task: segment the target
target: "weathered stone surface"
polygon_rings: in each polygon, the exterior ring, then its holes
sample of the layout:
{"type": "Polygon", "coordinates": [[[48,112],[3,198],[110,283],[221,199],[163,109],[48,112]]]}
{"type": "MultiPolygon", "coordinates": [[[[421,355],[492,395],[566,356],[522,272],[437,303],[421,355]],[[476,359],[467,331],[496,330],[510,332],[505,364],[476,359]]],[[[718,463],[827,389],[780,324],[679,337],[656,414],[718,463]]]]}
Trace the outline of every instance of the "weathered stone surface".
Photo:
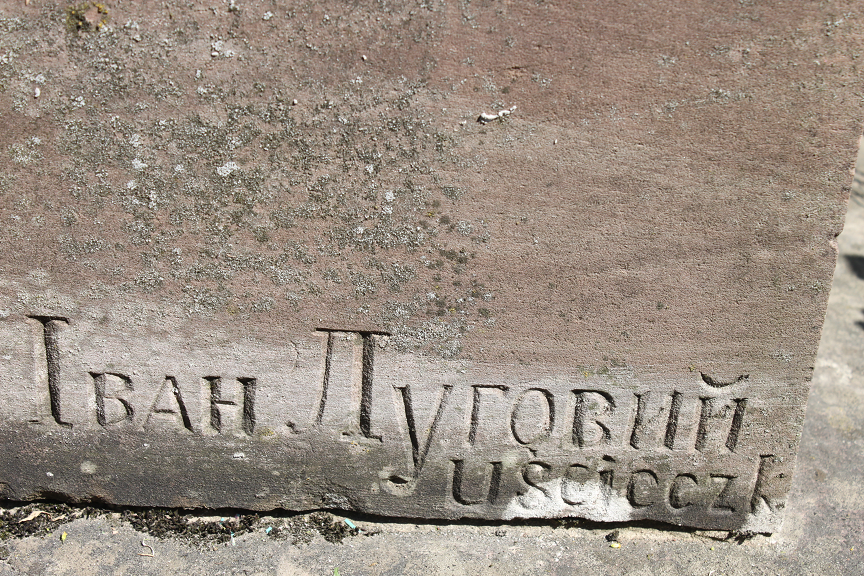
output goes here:
{"type": "Polygon", "coordinates": [[[753,3],[527,5],[236,2],[205,7],[178,2],[4,3],[0,44],[0,222],[2,280],[0,444],[3,497],[17,499],[53,496],[140,505],[307,509],[330,507],[426,518],[512,518],[574,516],[613,521],[646,518],[699,527],[771,531],[780,519],[791,476],[848,190],[859,99],[851,88],[862,43],[846,13],[829,14],[817,4],[753,3]]]}

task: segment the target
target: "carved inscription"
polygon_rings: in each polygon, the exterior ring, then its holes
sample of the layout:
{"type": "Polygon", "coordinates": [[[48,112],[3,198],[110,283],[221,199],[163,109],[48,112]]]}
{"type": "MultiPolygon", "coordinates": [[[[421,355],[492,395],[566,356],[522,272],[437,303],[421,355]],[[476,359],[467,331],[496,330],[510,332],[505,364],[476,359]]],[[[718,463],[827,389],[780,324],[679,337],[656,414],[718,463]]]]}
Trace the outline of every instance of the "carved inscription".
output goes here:
{"type": "Polygon", "coordinates": [[[58,341],[58,332],[61,325],[67,325],[69,322],[67,318],[56,316],[41,316],[36,315],[28,317],[40,322],[43,327],[43,337],[49,393],[51,413],[55,422],[61,426],[71,428],[72,424],[63,420],[61,415],[60,392],[60,351],[58,341]]]}
{"type": "Polygon", "coordinates": [[[511,414],[510,427],[513,438],[522,445],[532,445],[548,438],[551,434],[555,426],[555,406],[554,395],[547,390],[540,388],[530,388],[519,397],[511,414]]]}
{"type": "Polygon", "coordinates": [[[485,396],[490,395],[501,397],[510,389],[506,386],[502,385],[472,385],[473,394],[471,418],[468,434],[468,442],[472,445],[477,444],[478,434],[483,419],[481,416],[481,408],[485,396]]]}
{"type": "Polygon", "coordinates": [[[490,462],[487,466],[483,466],[484,470],[473,470],[471,481],[466,480],[467,472],[464,460],[453,460],[452,485],[452,496],[455,502],[467,506],[485,503],[493,504],[497,501],[501,484],[502,468],[502,462],[490,462]],[[480,488],[477,494],[469,494],[468,489],[470,485],[476,492],[480,488]],[[488,475],[488,482],[482,479],[483,475],[488,475]],[[480,477],[476,477],[479,471],[480,477]]]}
{"type": "Polygon", "coordinates": [[[150,425],[157,419],[166,419],[176,423],[179,418],[179,424],[188,431],[194,431],[191,418],[176,378],[173,376],[166,376],[148,416],[147,424],[150,425]]]}
{"type": "Polygon", "coordinates": [[[628,468],[607,455],[594,462],[574,463],[554,463],[541,460],[531,460],[522,467],[521,478],[526,488],[521,492],[520,505],[527,509],[538,508],[557,502],[576,507],[593,507],[607,505],[617,498],[624,498],[631,509],[639,510],[657,506],[677,512],[682,512],[693,506],[703,506],[710,514],[730,514],[740,511],[742,500],[738,498],[736,506],[735,494],[742,489],[737,474],[715,473],[706,474],[694,472],[673,473],[663,472],[644,467],[628,468]]]}
{"type": "Polygon", "coordinates": [[[90,373],[94,383],[96,412],[96,419],[99,425],[106,428],[110,426],[132,421],[135,413],[132,403],[126,398],[126,394],[134,390],[131,378],[123,374],[109,373],[94,373],[90,373]]]}
{"type": "MultiPolygon", "coordinates": [[[[405,474],[387,467],[377,480],[391,494],[408,497],[422,481],[435,482],[434,475],[424,474],[434,453],[436,474],[442,474],[441,465],[447,464],[448,505],[478,511],[508,505],[509,497],[528,514],[562,506],[580,509],[640,512],[658,509],[683,516],[697,507],[715,515],[772,512],[783,506],[776,487],[785,480],[774,455],[760,455],[757,470],[742,479],[739,469],[722,470],[723,459],[692,466],[678,455],[727,456],[741,460],[742,440],[750,406],[746,391],[749,375],[721,383],[701,373],[701,381],[678,384],[669,392],[596,386],[523,384],[517,379],[483,383],[388,383],[394,405],[374,405],[387,397],[376,385],[375,353],[388,336],[383,332],[318,329],[321,345],[320,391],[308,406],[311,429],[293,430],[287,441],[307,433],[363,446],[354,451],[410,449],[411,473],[405,474]],[[382,424],[385,412],[397,421],[382,424]]],[[[95,424],[106,430],[132,430],[251,438],[261,429],[271,436],[277,428],[272,411],[257,411],[256,397],[281,394],[280,403],[291,408],[291,390],[255,376],[167,374],[157,382],[135,382],[137,372],[88,371],[95,424]]],[[[58,316],[30,316],[40,324],[52,418],[59,425],[70,429],[74,423],[62,413],[61,390],[72,390],[73,382],[61,383],[59,331],[69,329],[69,319],[58,316]]]]}
{"type": "MultiPolygon", "coordinates": [[[[360,401],[357,426],[360,436],[373,440],[382,441],[381,436],[372,433],[372,400],[375,346],[377,337],[388,336],[385,332],[362,331],[356,332],[321,328],[316,331],[323,334],[326,338],[324,357],[324,369],[321,390],[321,394],[315,421],[316,425],[321,425],[324,420],[328,399],[334,378],[333,369],[336,341],[339,336],[354,337],[359,337],[360,343],[360,401]]],[[[351,372],[349,360],[348,372],[351,372]]],[[[349,373],[348,380],[353,377],[349,373]]]]}
{"type": "Polygon", "coordinates": [[[207,382],[210,392],[210,416],[209,423],[212,430],[223,435],[230,431],[241,432],[251,436],[254,432],[256,420],[255,415],[255,395],[257,382],[255,378],[238,378],[232,382],[225,382],[221,376],[207,376],[203,378],[207,382]]]}
{"type": "Polygon", "coordinates": [[[747,398],[726,399],[715,396],[698,398],[699,416],[695,438],[690,437],[692,444],[686,444],[687,435],[682,430],[682,418],[689,418],[688,407],[697,407],[693,400],[688,400],[684,394],[677,391],[665,396],[656,395],[648,391],[634,395],[636,409],[629,440],[630,447],[638,450],[656,447],[651,440],[657,432],[659,416],[666,412],[662,446],[669,450],[683,450],[691,447],[698,451],[715,450],[723,446],[731,452],[735,452],[747,407],[747,398]]]}
{"type": "Polygon", "coordinates": [[[412,457],[414,465],[414,480],[418,477],[426,460],[433,439],[443,414],[453,386],[443,386],[435,415],[426,435],[425,439],[420,437],[416,420],[415,420],[413,404],[411,399],[410,386],[405,386],[397,389],[402,397],[404,410],[412,451],[412,457]]]}
{"type": "Polygon", "coordinates": [[[581,448],[597,446],[603,444],[610,444],[612,437],[608,421],[615,409],[615,401],[609,393],[601,391],[583,390],[573,390],[576,399],[572,433],[573,443],[581,448]]]}

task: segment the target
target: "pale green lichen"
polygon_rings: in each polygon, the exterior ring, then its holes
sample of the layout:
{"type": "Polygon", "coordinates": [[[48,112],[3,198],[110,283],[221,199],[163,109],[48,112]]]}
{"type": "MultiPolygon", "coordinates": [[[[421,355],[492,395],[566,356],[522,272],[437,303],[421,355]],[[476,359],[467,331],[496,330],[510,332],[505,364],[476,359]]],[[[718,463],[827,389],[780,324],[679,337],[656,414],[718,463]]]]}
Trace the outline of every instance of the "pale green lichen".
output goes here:
{"type": "MultiPolygon", "coordinates": [[[[485,159],[461,153],[457,135],[433,123],[426,107],[435,99],[434,90],[419,81],[380,76],[335,84],[296,74],[290,88],[284,79],[294,65],[253,82],[187,68],[190,20],[160,31],[160,42],[149,41],[153,26],[131,22],[121,27],[108,21],[101,5],[85,2],[57,12],[55,20],[0,19],[0,29],[10,31],[0,41],[0,85],[19,90],[24,111],[50,110],[53,129],[41,144],[21,140],[6,149],[18,171],[0,175],[0,193],[10,193],[22,180],[52,182],[51,206],[56,222],[23,222],[14,232],[24,236],[32,225],[56,230],[56,250],[93,285],[100,284],[99,298],[114,290],[179,304],[189,314],[248,314],[302,311],[310,301],[323,302],[344,314],[393,333],[399,347],[452,356],[459,353],[462,335],[480,321],[495,321],[487,301],[483,318],[475,310],[488,292],[470,274],[475,248],[489,239],[485,222],[459,217],[459,203],[468,194],[458,174],[482,166],[485,159]],[[73,90],[57,88],[64,77],[54,68],[22,67],[20,59],[25,50],[31,62],[62,49],[69,66],[61,72],[76,78],[73,90]],[[133,67],[128,56],[131,48],[141,53],[133,67]],[[42,95],[34,100],[32,84],[38,80],[42,95]],[[32,40],[26,45],[15,38],[20,30],[32,40]],[[49,34],[66,23],[70,34],[49,34]],[[304,103],[294,106],[294,96],[303,92],[304,103]]],[[[437,33],[428,27],[415,28],[408,17],[404,34],[427,41],[437,33]]],[[[218,33],[226,48],[244,50],[240,36],[218,33]]],[[[32,200],[22,192],[18,203],[32,200]]],[[[362,11],[349,15],[366,20],[362,11]]]]}

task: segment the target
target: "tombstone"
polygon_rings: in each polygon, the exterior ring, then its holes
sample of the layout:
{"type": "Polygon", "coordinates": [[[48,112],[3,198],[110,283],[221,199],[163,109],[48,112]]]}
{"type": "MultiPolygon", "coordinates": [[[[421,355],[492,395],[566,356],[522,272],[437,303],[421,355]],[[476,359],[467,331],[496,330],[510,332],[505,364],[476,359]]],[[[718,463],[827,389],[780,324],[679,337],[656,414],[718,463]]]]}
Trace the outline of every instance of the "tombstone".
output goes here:
{"type": "Polygon", "coordinates": [[[786,503],[842,224],[858,127],[859,97],[844,83],[858,76],[853,17],[789,3],[471,3],[213,2],[213,6],[119,1],[102,3],[7,2],[0,20],[0,239],[0,397],[0,497],[16,500],[52,498],[143,506],[305,510],[328,508],[413,518],[501,520],[570,517],[616,522],[645,519],[701,528],[772,532],[786,503]]]}

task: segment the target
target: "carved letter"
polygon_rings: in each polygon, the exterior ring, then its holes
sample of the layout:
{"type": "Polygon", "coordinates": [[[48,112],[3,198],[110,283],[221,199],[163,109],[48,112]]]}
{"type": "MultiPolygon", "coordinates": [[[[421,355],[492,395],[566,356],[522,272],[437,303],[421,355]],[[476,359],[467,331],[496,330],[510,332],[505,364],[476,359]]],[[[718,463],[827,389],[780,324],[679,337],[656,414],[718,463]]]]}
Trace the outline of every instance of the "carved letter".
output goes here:
{"type": "Polygon", "coordinates": [[[320,425],[322,422],[326,405],[330,379],[331,366],[333,350],[333,331],[326,331],[326,339],[323,380],[322,385],[322,391],[318,409],[315,421],[315,425],[320,425]]]}
{"type": "Polygon", "coordinates": [[[663,446],[669,449],[684,449],[692,446],[697,420],[688,416],[696,411],[695,398],[688,399],[680,392],[675,391],[671,394],[657,394],[650,391],[645,391],[634,395],[636,400],[636,409],[629,437],[629,443],[631,447],[638,450],[659,448],[663,446]]]}
{"type": "Polygon", "coordinates": [[[541,461],[532,461],[525,464],[522,469],[522,479],[529,488],[518,492],[517,502],[524,508],[531,509],[542,508],[552,496],[547,487],[543,485],[548,482],[553,466],[541,461]]]}
{"type": "Polygon", "coordinates": [[[106,427],[123,422],[131,422],[134,415],[134,409],[130,402],[123,396],[124,392],[133,390],[131,379],[127,376],[115,373],[91,373],[95,385],[96,408],[96,418],[99,425],[106,427]],[[114,401],[106,406],[106,400],[114,401]]]}
{"type": "Polygon", "coordinates": [[[614,413],[615,404],[613,398],[606,392],[587,390],[573,390],[576,400],[573,427],[573,442],[581,448],[595,446],[611,442],[611,433],[607,419],[614,413]]]}
{"type": "Polygon", "coordinates": [[[190,431],[194,430],[183,398],[175,377],[171,376],[166,376],[147,418],[148,425],[155,419],[157,415],[165,415],[172,421],[176,422],[179,416],[181,426],[190,431]]]}
{"type": "Polygon", "coordinates": [[[474,505],[486,502],[492,505],[497,499],[500,488],[502,468],[502,462],[491,462],[492,469],[490,477],[488,491],[485,498],[470,499],[463,494],[464,476],[464,460],[452,460],[454,466],[452,488],[452,495],[455,501],[464,505],[474,505]]]}
{"type": "MultiPolygon", "coordinates": [[[[709,431],[709,425],[712,420],[727,420],[730,409],[729,405],[724,405],[722,410],[715,410],[717,398],[701,398],[702,406],[695,446],[695,450],[704,451],[708,445],[709,431]]],[[[734,453],[737,444],[748,399],[734,399],[735,406],[729,430],[725,440],[725,446],[734,453]]]]}
{"type": "MultiPolygon", "coordinates": [[[[356,332],[344,331],[321,328],[316,331],[326,333],[324,370],[321,395],[315,421],[315,425],[321,425],[324,419],[328,396],[334,380],[334,376],[332,372],[333,364],[335,334],[339,333],[359,335],[361,340],[360,375],[359,433],[366,438],[381,441],[381,436],[372,434],[372,409],[375,342],[376,337],[388,335],[382,332],[360,331],[356,332]]],[[[350,386],[357,386],[356,376],[352,369],[346,384],[350,382],[350,386]]],[[[338,383],[340,378],[335,378],[338,383]]]]}
{"type": "Polygon", "coordinates": [[[614,468],[615,460],[611,456],[605,455],[596,467],[590,467],[580,464],[571,464],[561,482],[561,499],[570,506],[578,506],[596,502],[599,498],[608,500],[613,492],[612,488],[614,480],[614,468]]]}
{"type": "Polygon", "coordinates": [[[634,449],[639,449],[642,445],[642,436],[645,425],[647,404],[650,397],[650,391],[647,391],[642,394],[635,394],[637,401],[637,411],[632,432],[631,431],[630,444],[634,449]]]}
{"type": "Polygon", "coordinates": [[[681,409],[683,402],[683,394],[677,391],[672,393],[672,403],[669,412],[664,443],[665,447],[671,450],[674,448],[675,439],[677,432],[681,409]]]}
{"type": "Polygon", "coordinates": [[[696,478],[691,474],[679,474],[672,482],[669,494],[669,502],[672,508],[681,509],[691,505],[694,503],[693,493],[698,485],[696,478]]]}
{"type": "Polygon", "coordinates": [[[598,474],[600,479],[601,485],[605,486],[611,490],[614,482],[614,465],[616,461],[613,457],[606,455],[602,457],[602,462],[607,462],[613,465],[613,467],[605,467],[602,469],[598,469],[598,474]]]}
{"type": "Polygon", "coordinates": [[[711,477],[712,481],[719,488],[715,497],[712,501],[709,507],[712,510],[717,510],[723,512],[734,512],[735,508],[731,503],[732,489],[732,485],[735,477],[726,475],[712,474],[711,477]]]}
{"type": "Polygon", "coordinates": [[[55,422],[61,426],[71,428],[72,424],[62,420],[59,391],[60,385],[60,353],[57,336],[60,324],[68,324],[68,319],[63,317],[43,316],[28,316],[32,319],[39,321],[43,327],[43,337],[47,368],[47,375],[51,413],[55,422]]]}
{"type": "Polygon", "coordinates": [[[746,411],[747,399],[735,399],[736,406],[730,430],[725,444],[728,450],[735,452],[743,423],[743,419],[746,411]]]}
{"type": "Polygon", "coordinates": [[[240,390],[233,389],[230,397],[223,388],[223,382],[221,376],[208,376],[203,379],[208,382],[210,390],[210,425],[212,429],[221,434],[225,434],[232,430],[237,431],[241,430],[248,435],[253,435],[255,424],[255,412],[254,405],[257,382],[255,378],[237,378],[240,390]],[[242,400],[237,397],[242,393],[242,400]]]}
{"type": "Polygon", "coordinates": [[[772,497],[771,493],[775,491],[781,494],[785,493],[787,487],[783,485],[788,483],[789,480],[784,472],[776,473],[772,469],[783,461],[770,454],[768,455],[761,455],[757,478],[750,503],[751,513],[756,514],[762,501],[767,506],[770,512],[774,512],[785,507],[785,502],[781,499],[772,497]],[[781,486],[776,486],[779,479],[781,486]]]}
{"type": "Polygon", "coordinates": [[[410,387],[407,384],[405,387],[397,388],[401,393],[412,450],[412,455],[414,466],[414,478],[417,478],[424,464],[430,448],[432,439],[444,411],[452,386],[446,385],[443,387],[436,412],[422,447],[420,446],[421,441],[418,435],[410,391],[410,387]]]}
{"type": "Polygon", "coordinates": [[[582,505],[594,497],[595,493],[591,488],[590,482],[597,480],[597,473],[586,466],[579,464],[574,464],[569,467],[566,476],[562,478],[561,489],[561,496],[563,501],[569,505],[574,506],[582,505]]]}
{"type": "Polygon", "coordinates": [[[555,408],[553,395],[547,390],[539,388],[531,388],[522,394],[516,402],[511,414],[510,425],[513,436],[516,441],[524,445],[533,444],[549,437],[554,427],[555,419],[555,408]]]}
{"type": "Polygon", "coordinates": [[[361,332],[362,344],[361,400],[359,421],[361,434],[367,438],[381,440],[381,436],[371,434],[372,390],[374,367],[374,334],[367,332],[361,332]]]}
{"type": "Polygon", "coordinates": [[[486,391],[497,391],[503,394],[507,392],[508,387],[503,385],[473,385],[473,400],[471,418],[468,438],[469,444],[474,445],[476,441],[477,436],[481,419],[480,416],[481,392],[486,391]]]}
{"type": "Polygon", "coordinates": [[[526,484],[541,491],[548,498],[550,493],[541,484],[548,481],[549,473],[552,469],[552,465],[539,461],[533,461],[526,464],[523,468],[522,476],[526,484]]]}
{"type": "Polygon", "coordinates": [[[632,474],[628,485],[627,494],[628,500],[633,507],[638,508],[650,506],[656,502],[658,479],[656,475],[653,471],[646,469],[634,471],[632,474]]]}

